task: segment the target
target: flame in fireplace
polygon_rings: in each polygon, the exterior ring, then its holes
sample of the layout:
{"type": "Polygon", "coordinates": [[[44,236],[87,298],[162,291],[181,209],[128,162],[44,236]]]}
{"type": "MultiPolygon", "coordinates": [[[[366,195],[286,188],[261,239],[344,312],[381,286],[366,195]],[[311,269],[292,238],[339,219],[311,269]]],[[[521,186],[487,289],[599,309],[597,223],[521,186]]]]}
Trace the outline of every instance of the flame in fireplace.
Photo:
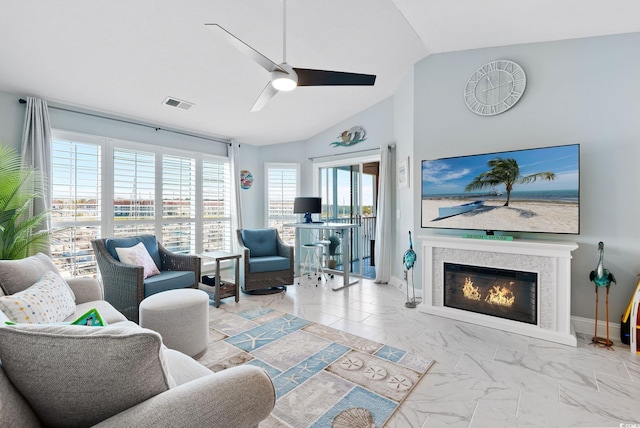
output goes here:
{"type": "Polygon", "coordinates": [[[489,293],[485,299],[486,302],[493,304],[504,306],[511,306],[515,300],[515,296],[512,291],[508,288],[504,286],[498,286],[494,285],[489,291],[489,293]]]}
{"type": "Polygon", "coordinates": [[[479,291],[479,287],[474,287],[471,278],[467,277],[466,279],[465,277],[465,282],[463,288],[463,293],[466,298],[472,300],[479,300],[481,299],[481,295],[479,291]]]}

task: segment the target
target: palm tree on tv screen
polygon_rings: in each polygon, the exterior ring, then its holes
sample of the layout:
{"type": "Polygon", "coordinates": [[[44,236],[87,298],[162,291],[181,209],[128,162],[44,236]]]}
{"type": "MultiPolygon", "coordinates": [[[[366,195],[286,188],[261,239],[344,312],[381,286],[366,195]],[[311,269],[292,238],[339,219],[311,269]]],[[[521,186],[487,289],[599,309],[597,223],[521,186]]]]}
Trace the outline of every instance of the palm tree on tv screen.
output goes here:
{"type": "Polygon", "coordinates": [[[512,158],[505,159],[501,158],[497,158],[488,161],[487,164],[491,169],[478,175],[465,187],[465,191],[480,190],[486,188],[490,188],[504,184],[506,189],[507,199],[504,206],[509,206],[510,196],[512,189],[515,184],[526,184],[534,182],[538,179],[551,181],[555,179],[555,174],[552,172],[541,172],[525,176],[520,176],[519,166],[516,160],[512,158]]]}

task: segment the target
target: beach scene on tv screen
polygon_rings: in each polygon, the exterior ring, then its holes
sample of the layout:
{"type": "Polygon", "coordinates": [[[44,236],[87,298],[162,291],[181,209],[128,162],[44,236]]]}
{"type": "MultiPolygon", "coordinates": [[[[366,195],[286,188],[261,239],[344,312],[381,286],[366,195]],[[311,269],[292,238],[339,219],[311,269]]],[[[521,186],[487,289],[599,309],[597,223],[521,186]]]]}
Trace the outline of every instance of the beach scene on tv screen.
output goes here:
{"type": "Polygon", "coordinates": [[[422,227],[494,231],[562,233],[579,234],[579,145],[560,146],[422,161],[422,227]]]}

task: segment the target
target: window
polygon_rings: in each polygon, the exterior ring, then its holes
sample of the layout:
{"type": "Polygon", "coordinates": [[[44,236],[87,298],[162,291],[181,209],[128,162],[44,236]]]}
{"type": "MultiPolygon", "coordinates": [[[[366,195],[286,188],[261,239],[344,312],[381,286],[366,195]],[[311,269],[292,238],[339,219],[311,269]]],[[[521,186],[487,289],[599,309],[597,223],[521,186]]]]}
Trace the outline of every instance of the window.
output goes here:
{"type": "Polygon", "coordinates": [[[203,251],[227,250],[231,250],[231,206],[230,197],[231,193],[229,175],[230,177],[230,167],[228,162],[222,162],[210,160],[203,161],[203,192],[202,204],[203,230],[202,235],[203,251]]]}
{"type": "Polygon", "coordinates": [[[102,202],[101,171],[102,150],[99,144],[76,142],[64,139],[53,139],[52,144],[52,209],[51,218],[53,231],[50,251],[53,261],[61,272],[68,276],[82,275],[95,273],[95,261],[90,242],[101,234],[101,206],[102,202]]]}
{"type": "Polygon", "coordinates": [[[153,152],[130,150],[116,147],[113,151],[113,193],[114,197],[113,210],[113,236],[128,236],[142,234],[155,234],[155,156],[153,152]]]}
{"type": "Polygon", "coordinates": [[[195,253],[196,242],[195,231],[195,159],[186,157],[168,156],[164,155],[162,162],[162,234],[164,246],[170,251],[184,254],[195,253]]]}
{"type": "Polygon", "coordinates": [[[187,153],[167,148],[54,130],[52,141],[52,199],[53,203],[52,224],[54,230],[51,247],[51,254],[60,271],[66,276],[93,275],[97,271],[90,240],[101,237],[155,234],[168,250],[184,254],[220,250],[231,251],[231,189],[228,159],[191,152],[187,153]]]}
{"type": "Polygon", "coordinates": [[[265,166],[267,177],[266,184],[267,204],[266,211],[267,227],[277,228],[283,240],[288,243],[295,243],[295,230],[292,228],[286,228],[282,226],[287,223],[292,223],[296,221],[296,216],[293,212],[293,205],[295,197],[299,194],[299,164],[273,164],[267,163],[265,166]]]}

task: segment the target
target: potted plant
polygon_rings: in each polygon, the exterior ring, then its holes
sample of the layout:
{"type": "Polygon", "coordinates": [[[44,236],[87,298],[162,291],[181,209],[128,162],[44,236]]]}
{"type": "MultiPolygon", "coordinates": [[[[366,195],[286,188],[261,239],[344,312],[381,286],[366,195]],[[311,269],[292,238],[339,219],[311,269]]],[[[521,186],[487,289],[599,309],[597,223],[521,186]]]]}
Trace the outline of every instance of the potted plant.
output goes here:
{"type": "Polygon", "coordinates": [[[330,235],[328,239],[330,243],[328,248],[329,254],[328,267],[331,269],[335,269],[337,264],[336,256],[342,254],[337,252],[340,245],[340,240],[338,236],[334,234],[335,235],[330,235]]]}
{"type": "Polygon", "coordinates": [[[34,199],[42,196],[44,191],[39,184],[40,173],[33,168],[23,167],[20,156],[15,149],[0,145],[0,259],[20,259],[48,249],[50,231],[40,230],[49,212],[45,211],[30,217],[29,212],[30,205],[34,199]]]}

